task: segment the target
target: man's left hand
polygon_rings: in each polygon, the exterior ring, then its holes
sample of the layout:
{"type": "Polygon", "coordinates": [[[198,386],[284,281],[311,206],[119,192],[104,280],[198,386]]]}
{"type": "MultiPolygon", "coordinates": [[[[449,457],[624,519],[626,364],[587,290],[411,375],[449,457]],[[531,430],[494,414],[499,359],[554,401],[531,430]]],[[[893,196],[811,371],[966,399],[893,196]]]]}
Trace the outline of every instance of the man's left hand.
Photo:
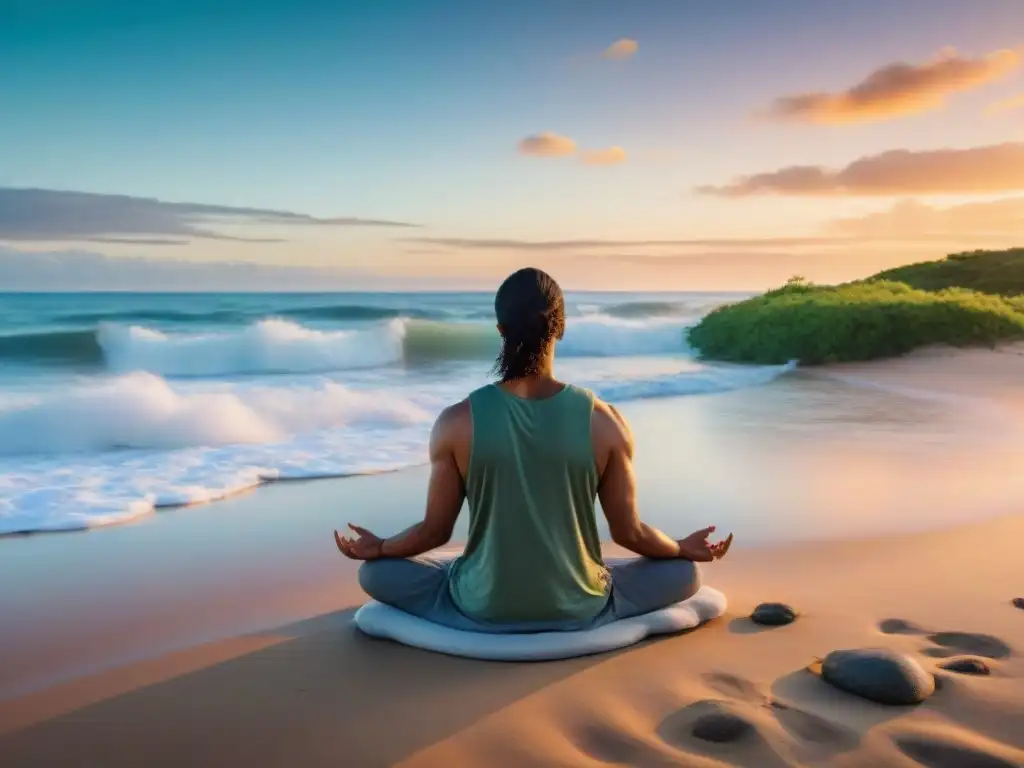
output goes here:
{"type": "Polygon", "coordinates": [[[382,556],[383,539],[365,529],[350,523],[348,527],[356,534],[355,538],[341,536],[336,529],[334,533],[335,541],[339,551],[348,558],[356,560],[373,560],[382,556]]]}

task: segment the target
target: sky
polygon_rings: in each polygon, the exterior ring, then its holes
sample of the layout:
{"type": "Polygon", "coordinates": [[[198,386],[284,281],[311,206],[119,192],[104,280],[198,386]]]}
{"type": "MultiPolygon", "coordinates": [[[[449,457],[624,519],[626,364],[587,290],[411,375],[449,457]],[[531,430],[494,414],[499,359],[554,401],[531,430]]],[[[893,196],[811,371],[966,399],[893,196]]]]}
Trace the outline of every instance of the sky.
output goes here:
{"type": "Polygon", "coordinates": [[[78,280],[84,265],[107,272],[129,263],[141,289],[170,269],[191,273],[200,289],[218,268],[256,267],[272,289],[276,268],[308,277],[311,285],[352,289],[491,288],[510,270],[531,264],[546,269],[569,289],[761,290],[798,273],[817,281],[849,280],[894,265],[976,248],[1024,245],[1024,5],[1018,0],[863,0],[850,4],[806,0],[687,2],[680,0],[525,0],[513,3],[462,0],[288,1],[0,0],[0,287],[67,288],[61,264],[78,280]]]}

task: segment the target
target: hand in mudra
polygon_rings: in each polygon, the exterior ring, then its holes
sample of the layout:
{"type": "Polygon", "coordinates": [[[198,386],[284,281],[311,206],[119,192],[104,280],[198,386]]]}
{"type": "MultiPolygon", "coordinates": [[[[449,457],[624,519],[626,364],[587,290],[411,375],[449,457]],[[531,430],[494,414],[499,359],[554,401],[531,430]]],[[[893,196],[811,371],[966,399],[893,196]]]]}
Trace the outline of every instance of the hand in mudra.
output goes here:
{"type": "Polygon", "coordinates": [[[348,527],[358,535],[354,538],[341,536],[336,529],[333,533],[337,547],[342,554],[351,559],[360,560],[371,560],[381,557],[383,540],[368,530],[350,523],[348,527]]]}
{"type": "Polygon", "coordinates": [[[678,541],[680,552],[680,557],[696,562],[710,562],[724,557],[732,543],[733,537],[731,533],[723,542],[711,543],[709,537],[715,530],[715,526],[710,526],[693,533],[687,537],[678,541]]]}

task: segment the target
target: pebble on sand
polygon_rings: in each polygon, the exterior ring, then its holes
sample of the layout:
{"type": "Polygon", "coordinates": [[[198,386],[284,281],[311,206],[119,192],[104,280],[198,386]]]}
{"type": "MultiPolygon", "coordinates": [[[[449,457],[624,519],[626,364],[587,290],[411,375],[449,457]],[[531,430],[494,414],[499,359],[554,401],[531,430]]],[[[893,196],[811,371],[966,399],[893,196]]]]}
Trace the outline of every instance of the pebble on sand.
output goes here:
{"type": "Polygon", "coordinates": [[[842,690],[882,704],[901,705],[917,704],[929,697],[935,690],[935,679],[913,658],[905,654],[882,648],[834,650],[823,661],[821,672],[823,680],[842,690]]]}
{"type": "Polygon", "coordinates": [[[793,608],[783,603],[761,603],[755,608],[750,617],[753,622],[761,625],[772,626],[778,626],[790,624],[795,620],[797,614],[793,608]]]}
{"type": "Polygon", "coordinates": [[[1016,608],[1024,610],[1024,597],[1018,597],[1013,599],[1012,603],[1016,608]]]}
{"type": "Polygon", "coordinates": [[[711,711],[701,715],[693,722],[692,731],[693,736],[702,740],[717,743],[725,743],[739,740],[753,730],[753,725],[747,720],[731,711],[728,705],[723,702],[705,702],[711,706],[711,711]]]}
{"type": "Polygon", "coordinates": [[[945,661],[939,665],[942,669],[963,674],[976,675],[988,675],[992,672],[985,661],[979,658],[973,657],[955,657],[945,661]]]}

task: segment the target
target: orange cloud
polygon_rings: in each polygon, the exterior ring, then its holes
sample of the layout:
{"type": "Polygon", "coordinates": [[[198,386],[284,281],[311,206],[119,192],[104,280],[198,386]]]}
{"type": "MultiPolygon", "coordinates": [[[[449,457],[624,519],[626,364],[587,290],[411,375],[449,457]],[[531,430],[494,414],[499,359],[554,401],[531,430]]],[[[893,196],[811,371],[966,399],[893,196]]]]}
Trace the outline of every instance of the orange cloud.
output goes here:
{"type": "Polygon", "coordinates": [[[606,59],[617,60],[624,60],[630,58],[635,55],[638,49],[638,42],[632,39],[624,38],[615,42],[603,51],[602,57],[606,59]]]}
{"type": "Polygon", "coordinates": [[[540,134],[528,136],[520,141],[518,145],[519,152],[526,155],[542,157],[555,157],[573,155],[576,150],[576,144],[572,139],[549,132],[545,132],[540,134]]]}
{"type": "Polygon", "coordinates": [[[823,124],[835,124],[876,121],[924,112],[941,107],[951,94],[969,90],[1004,77],[1019,65],[1020,57],[1016,50],[998,50],[979,58],[960,57],[954,49],[945,49],[934,59],[924,64],[894,63],[877,69],[860,82],[847,90],[835,93],[817,92],[780,97],[769,108],[766,115],[773,118],[823,124]]]}
{"type": "Polygon", "coordinates": [[[1024,234],[1024,197],[1013,197],[999,200],[965,204],[942,208],[928,205],[914,199],[902,200],[886,210],[865,215],[860,217],[839,219],[830,223],[826,231],[839,235],[868,239],[893,238],[921,238],[938,235],[949,236],[968,236],[996,240],[1003,238],[1009,241],[1019,240],[1024,234]]]}
{"type": "Polygon", "coordinates": [[[581,161],[588,165],[602,166],[615,165],[623,163],[627,160],[627,154],[625,150],[618,146],[614,146],[603,149],[582,152],[580,156],[581,161]]]}
{"type": "Polygon", "coordinates": [[[1015,110],[1024,109],[1024,93],[998,101],[990,105],[986,110],[986,114],[993,115],[1015,110]]]}
{"type": "Polygon", "coordinates": [[[924,151],[895,150],[859,159],[841,169],[835,170],[817,166],[791,166],[774,171],[741,177],[726,185],[698,187],[699,193],[733,198],[769,194],[792,196],[891,196],[917,194],[969,194],[1024,190],[1024,143],[1018,142],[963,149],[948,149],[924,151]]]}

